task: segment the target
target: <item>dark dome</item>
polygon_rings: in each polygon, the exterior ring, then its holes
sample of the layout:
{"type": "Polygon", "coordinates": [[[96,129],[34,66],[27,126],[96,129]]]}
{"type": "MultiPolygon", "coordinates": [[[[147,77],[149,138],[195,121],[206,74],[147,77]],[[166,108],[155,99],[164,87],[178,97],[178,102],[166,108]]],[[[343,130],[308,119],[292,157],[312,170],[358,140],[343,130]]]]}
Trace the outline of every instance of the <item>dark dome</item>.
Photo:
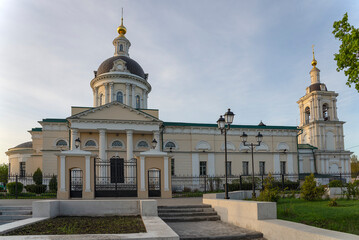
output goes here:
{"type": "Polygon", "coordinates": [[[126,66],[130,73],[141,77],[142,78],[146,79],[145,74],[142,68],[137,62],[126,56],[114,56],[104,61],[99,67],[97,71],[97,75],[95,76],[99,76],[101,74],[109,72],[113,68],[114,62],[115,61],[119,59],[121,59],[125,61],[126,62],[126,66]]]}
{"type": "Polygon", "coordinates": [[[321,85],[324,85],[325,89],[324,91],[327,91],[327,89],[325,85],[321,83],[314,83],[316,84],[312,84],[309,86],[310,92],[317,91],[322,91],[321,89],[321,85]]]}
{"type": "Polygon", "coordinates": [[[20,144],[13,148],[32,148],[32,141],[28,141],[30,142],[27,142],[20,144]]]}

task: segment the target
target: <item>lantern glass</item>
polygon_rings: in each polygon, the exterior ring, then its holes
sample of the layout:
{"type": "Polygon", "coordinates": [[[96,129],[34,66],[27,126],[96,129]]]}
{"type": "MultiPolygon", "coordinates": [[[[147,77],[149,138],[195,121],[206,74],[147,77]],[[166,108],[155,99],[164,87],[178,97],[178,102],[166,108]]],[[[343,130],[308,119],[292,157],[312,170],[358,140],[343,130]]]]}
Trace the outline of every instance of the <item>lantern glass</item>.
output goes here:
{"type": "Polygon", "coordinates": [[[228,124],[232,124],[233,122],[234,116],[235,114],[228,109],[228,111],[224,114],[225,122],[228,124]]]}
{"type": "Polygon", "coordinates": [[[260,131],[257,136],[256,135],[257,141],[258,143],[262,142],[263,136],[264,135],[260,134],[260,131]]]}
{"type": "Polygon", "coordinates": [[[225,128],[225,120],[222,115],[221,115],[217,122],[218,126],[218,128],[222,130],[223,129],[225,128]]]}
{"type": "Polygon", "coordinates": [[[78,148],[79,148],[81,141],[78,137],[75,141],[75,147],[78,148]]]}
{"type": "Polygon", "coordinates": [[[240,137],[242,142],[244,143],[248,141],[247,140],[248,135],[244,132],[243,133],[240,137]]]}
{"type": "Polygon", "coordinates": [[[152,144],[152,148],[155,149],[157,145],[157,143],[156,139],[153,139],[152,144]]]}

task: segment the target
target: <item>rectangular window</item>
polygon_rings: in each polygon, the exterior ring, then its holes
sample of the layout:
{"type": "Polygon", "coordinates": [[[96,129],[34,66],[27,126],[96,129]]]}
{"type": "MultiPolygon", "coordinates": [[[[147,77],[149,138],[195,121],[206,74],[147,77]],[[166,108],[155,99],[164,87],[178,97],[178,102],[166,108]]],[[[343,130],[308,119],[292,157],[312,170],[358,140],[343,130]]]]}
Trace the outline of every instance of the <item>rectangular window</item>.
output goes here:
{"type": "Polygon", "coordinates": [[[282,161],[280,163],[280,173],[282,174],[286,174],[286,162],[282,161]]]}
{"type": "Polygon", "coordinates": [[[229,176],[233,175],[232,174],[231,168],[232,170],[231,166],[231,162],[229,161],[227,161],[227,175],[229,176]]]}
{"type": "Polygon", "coordinates": [[[207,171],[206,167],[207,169],[206,163],[208,162],[202,161],[200,163],[200,176],[208,175],[207,174],[207,172],[206,169],[207,171]]]}
{"type": "Polygon", "coordinates": [[[259,164],[260,170],[259,168],[260,172],[260,175],[265,175],[265,162],[264,161],[260,161],[259,164]]]}
{"type": "Polygon", "coordinates": [[[243,168],[242,173],[244,175],[248,175],[248,171],[249,173],[248,168],[248,163],[249,162],[246,161],[242,162],[242,170],[243,168]]]}
{"type": "Polygon", "coordinates": [[[175,174],[175,160],[173,157],[171,160],[171,175],[174,176],[175,174]]]}
{"type": "MultiPolygon", "coordinates": [[[[114,157],[110,159],[110,173],[111,183],[124,183],[124,159],[122,158],[114,157]]],[[[102,170],[101,168],[100,171],[102,170]]]]}
{"type": "Polygon", "coordinates": [[[20,162],[20,177],[25,177],[26,171],[26,163],[24,162],[20,162]]]}

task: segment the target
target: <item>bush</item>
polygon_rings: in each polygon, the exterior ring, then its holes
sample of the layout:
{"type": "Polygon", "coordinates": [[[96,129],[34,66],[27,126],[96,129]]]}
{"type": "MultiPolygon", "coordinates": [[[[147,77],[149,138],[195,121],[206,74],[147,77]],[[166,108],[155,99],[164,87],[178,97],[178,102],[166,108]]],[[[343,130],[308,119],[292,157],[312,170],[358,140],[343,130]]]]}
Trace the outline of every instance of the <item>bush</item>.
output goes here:
{"type": "Polygon", "coordinates": [[[32,193],[41,194],[45,192],[46,192],[47,186],[45,185],[38,185],[33,184],[25,186],[26,191],[32,193]]]}
{"type": "Polygon", "coordinates": [[[279,198],[279,188],[273,184],[275,181],[271,174],[269,174],[267,178],[264,181],[264,190],[261,191],[259,196],[256,200],[263,201],[277,202],[279,198]]]}
{"type": "Polygon", "coordinates": [[[42,183],[43,177],[42,172],[40,168],[39,168],[34,172],[33,177],[33,181],[34,181],[36,185],[42,185],[42,183]]]}
{"type": "Polygon", "coordinates": [[[347,198],[348,199],[357,198],[359,195],[359,191],[358,186],[353,183],[348,183],[347,186],[347,190],[345,191],[344,192],[347,198]]]}
{"type": "Polygon", "coordinates": [[[191,188],[187,187],[184,187],[183,190],[183,192],[191,192],[191,188]]]}
{"type": "Polygon", "coordinates": [[[300,185],[299,181],[295,181],[285,180],[284,183],[284,188],[283,187],[282,181],[278,181],[278,180],[273,182],[273,186],[275,186],[279,188],[287,189],[288,190],[296,190],[298,189],[300,185]]]}
{"type": "MultiPolygon", "coordinates": [[[[15,194],[16,186],[16,182],[10,182],[12,183],[8,183],[6,186],[7,189],[9,193],[14,195],[15,194]]],[[[21,193],[23,189],[23,184],[19,182],[17,184],[17,193],[21,193]]]]}
{"type": "Polygon", "coordinates": [[[302,198],[309,201],[318,200],[324,195],[325,191],[325,190],[324,186],[316,186],[316,182],[314,178],[314,174],[310,174],[312,175],[306,177],[303,185],[301,188],[301,198],[302,198]]]}
{"type": "Polygon", "coordinates": [[[57,180],[56,176],[53,176],[50,181],[49,184],[49,188],[50,192],[57,192],[57,180]]]}
{"type": "Polygon", "coordinates": [[[329,182],[329,187],[344,187],[344,185],[342,181],[338,180],[333,180],[329,182]]]}
{"type": "Polygon", "coordinates": [[[338,204],[336,200],[336,198],[331,199],[328,203],[328,206],[331,207],[332,207],[338,206],[338,204]]]}

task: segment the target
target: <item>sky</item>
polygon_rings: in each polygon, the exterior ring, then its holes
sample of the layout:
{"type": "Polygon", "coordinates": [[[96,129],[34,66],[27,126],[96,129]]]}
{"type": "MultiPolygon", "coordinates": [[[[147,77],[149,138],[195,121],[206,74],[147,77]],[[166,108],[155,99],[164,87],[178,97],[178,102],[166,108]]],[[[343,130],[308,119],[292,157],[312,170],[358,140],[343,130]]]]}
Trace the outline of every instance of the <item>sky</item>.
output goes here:
{"type": "Polygon", "coordinates": [[[149,95],[148,108],[160,109],[160,119],[164,121],[203,123],[214,123],[229,107],[235,114],[234,124],[246,124],[257,125],[261,120],[268,125],[299,126],[299,109],[296,102],[305,94],[306,87],[310,85],[310,75],[313,43],[315,47],[315,54],[321,74],[321,80],[329,90],[339,93],[337,107],[339,120],[344,121],[345,148],[359,155],[359,106],[359,93],[346,85],[346,78],[343,72],[337,72],[333,54],[338,52],[340,42],[333,37],[333,22],[341,19],[347,11],[352,25],[359,28],[359,1],[331,1],[257,0],[239,1],[147,0],[118,1],[68,0],[49,1],[45,0],[0,0],[0,162],[8,161],[5,153],[8,149],[31,139],[28,129],[41,126],[38,122],[45,118],[69,118],[71,106],[92,106],[93,95],[90,83],[94,76],[93,72],[105,60],[114,55],[113,39],[118,35],[116,31],[121,19],[121,8],[124,8],[124,24],[128,30],[126,36],[131,42],[130,57],[138,62],[148,75],[152,90],[149,95]]]}

